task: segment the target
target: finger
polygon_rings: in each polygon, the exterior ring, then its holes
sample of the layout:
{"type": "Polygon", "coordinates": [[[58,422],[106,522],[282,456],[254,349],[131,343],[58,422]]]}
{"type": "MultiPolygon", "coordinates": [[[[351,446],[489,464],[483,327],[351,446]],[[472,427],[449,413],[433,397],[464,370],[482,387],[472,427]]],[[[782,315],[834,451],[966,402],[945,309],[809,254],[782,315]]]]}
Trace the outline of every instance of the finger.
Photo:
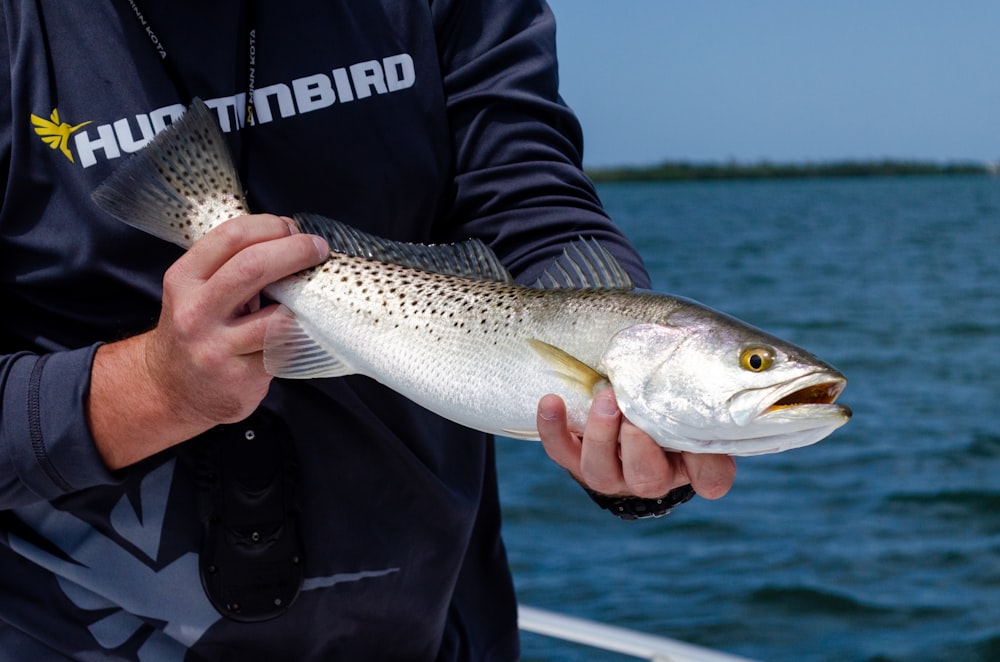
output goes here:
{"type": "Polygon", "coordinates": [[[539,403],[536,416],[536,424],[540,438],[547,454],[554,462],[568,471],[579,480],[580,468],[581,440],[569,430],[566,410],[564,401],[558,396],[549,394],[543,397],[539,403]]]}
{"type": "Polygon", "coordinates": [[[289,236],[293,231],[289,223],[283,218],[267,214],[259,214],[240,217],[228,220],[210,231],[200,240],[195,243],[179,261],[189,278],[199,280],[207,280],[235,254],[251,245],[261,242],[289,236]]]}
{"type": "Polygon", "coordinates": [[[687,484],[689,480],[683,471],[679,471],[671,464],[668,454],[649,436],[626,419],[621,426],[620,438],[622,471],[628,490],[636,496],[644,498],[659,498],[674,488],[687,484]]]}
{"type": "Polygon", "coordinates": [[[595,397],[586,423],[581,454],[581,477],[586,485],[595,491],[605,494],[618,494],[626,491],[627,487],[624,479],[619,452],[619,429],[621,425],[622,417],[612,392],[608,390],[600,393],[595,397]]]}
{"type": "Polygon", "coordinates": [[[267,286],[285,277],[318,264],[328,256],[329,252],[325,240],[315,236],[301,234],[287,236],[251,245],[238,252],[222,265],[207,281],[208,289],[202,292],[204,305],[217,310],[242,310],[242,305],[267,286]]]}
{"type": "Polygon", "coordinates": [[[718,499],[725,495],[732,486],[735,478],[736,470],[735,460],[731,456],[710,454],[681,453],[684,469],[692,486],[699,495],[708,499],[718,499]]]}
{"type": "Polygon", "coordinates": [[[232,354],[236,356],[258,354],[262,353],[271,316],[278,308],[278,304],[272,304],[252,312],[235,317],[227,323],[228,327],[227,337],[232,354]]]}
{"type": "Polygon", "coordinates": [[[245,315],[261,310],[261,296],[257,294],[238,308],[236,312],[236,316],[245,315]]]}

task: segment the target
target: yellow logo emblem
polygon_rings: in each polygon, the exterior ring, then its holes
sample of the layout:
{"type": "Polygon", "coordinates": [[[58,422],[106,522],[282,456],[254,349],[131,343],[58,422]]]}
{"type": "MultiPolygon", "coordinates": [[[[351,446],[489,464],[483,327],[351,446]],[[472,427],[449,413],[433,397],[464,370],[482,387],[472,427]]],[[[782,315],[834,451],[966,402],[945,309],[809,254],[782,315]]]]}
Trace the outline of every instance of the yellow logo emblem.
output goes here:
{"type": "Polygon", "coordinates": [[[73,126],[67,123],[60,121],[58,109],[54,109],[51,114],[50,119],[45,119],[32,114],[31,119],[36,134],[53,150],[59,149],[71,163],[76,163],[69,149],[69,139],[70,135],[84,126],[91,123],[90,121],[73,126]]]}

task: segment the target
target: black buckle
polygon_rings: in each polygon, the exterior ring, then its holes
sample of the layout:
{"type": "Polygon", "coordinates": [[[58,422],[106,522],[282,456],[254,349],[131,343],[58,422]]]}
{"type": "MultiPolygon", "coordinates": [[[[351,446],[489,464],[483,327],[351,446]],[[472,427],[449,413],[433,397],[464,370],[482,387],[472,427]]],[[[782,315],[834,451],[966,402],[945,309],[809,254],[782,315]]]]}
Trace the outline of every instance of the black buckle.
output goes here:
{"type": "Polygon", "coordinates": [[[258,622],[274,618],[286,612],[298,595],[303,581],[303,556],[298,524],[295,485],[296,467],[291,436],[283,421],[260,410],[242,423],[218,427],[196,442],[203,444],[200,476],[202,520],[205,528],[199,566],[203,588],[211,603],[224,616],[237,622],[258,622]]]}

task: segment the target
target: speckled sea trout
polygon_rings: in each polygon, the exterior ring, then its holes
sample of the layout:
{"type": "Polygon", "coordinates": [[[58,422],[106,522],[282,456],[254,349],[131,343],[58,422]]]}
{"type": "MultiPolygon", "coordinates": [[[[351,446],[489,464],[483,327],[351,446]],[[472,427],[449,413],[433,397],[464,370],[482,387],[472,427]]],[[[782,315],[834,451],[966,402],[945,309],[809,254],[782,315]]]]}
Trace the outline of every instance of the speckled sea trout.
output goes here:
{"type": "MultiPolygon", "coordinates": [[[[624,415],[664,447],[672,450],[748,455],[777,452],[817,442],[850,419],[850,409],[834,402],[847,383],[843,375],[806,351],[723,314],[684,298],[638,290],[614,258],[591,239],[574,242],[534,287],[517,286],[491,250],[478,240],[435,246],[398,243],[366,234],[330,219],[304,214],[294,217],[302,231],[325,236],[333,251],[325,263],[270,285],[264,292],[282,305],[270,319],[264,351],[265,368],[283,378],[319,378],[358,374],[373,378],[445,418],[488,433],[536,440],[535,411],[540,397],[553,392],[565,399],[571,425],[582,431],[594,394],[611,385],[624,415]]],[[[222,221],[249,213],[235,169],[216,120],[203,104],[199,102],[110,177],[93,195],[103,209],[129,224],[186,248],[222,221]]]]}

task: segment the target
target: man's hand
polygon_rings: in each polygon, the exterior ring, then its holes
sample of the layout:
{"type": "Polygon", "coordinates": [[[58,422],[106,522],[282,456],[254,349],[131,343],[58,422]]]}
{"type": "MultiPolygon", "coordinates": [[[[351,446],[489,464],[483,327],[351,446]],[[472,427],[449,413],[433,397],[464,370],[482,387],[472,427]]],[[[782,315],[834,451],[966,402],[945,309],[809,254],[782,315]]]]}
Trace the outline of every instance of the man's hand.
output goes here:
{"type": "Polygon", "coordinates": [[[690,484],[699,495],[713,500],[725,495],[733,484],[736,468],[733,458],[725,455],[666,452],[647,435],[622,416],[611,390],[599,394],[595,397],[582,438],[569,429],[564,401],[556,395],[544,396],[538,405],[537,424],[542,442],[549,457],[572,474],[577,481],[592,490],[603,494],[649,498],[658,498],[675,488],[690,484]]]}
{"type": "Polygon", "coordinates": [[[289,220],[270,215],[256,215],[230,220],[209,232],[167,270],[163,282],[163,304],[158,325],[150,332],[99,348],[93,367],[88,412],[94,440],[109,469],[126,466],[222,423],[236,422],[250,415],[266,394],[272,377],[263,369],[262,352],[268,319],[275,306],[260,309],[259,292],[270,283],[322,262],[329,253],[325,240],[297,233],[289,220]]]}

